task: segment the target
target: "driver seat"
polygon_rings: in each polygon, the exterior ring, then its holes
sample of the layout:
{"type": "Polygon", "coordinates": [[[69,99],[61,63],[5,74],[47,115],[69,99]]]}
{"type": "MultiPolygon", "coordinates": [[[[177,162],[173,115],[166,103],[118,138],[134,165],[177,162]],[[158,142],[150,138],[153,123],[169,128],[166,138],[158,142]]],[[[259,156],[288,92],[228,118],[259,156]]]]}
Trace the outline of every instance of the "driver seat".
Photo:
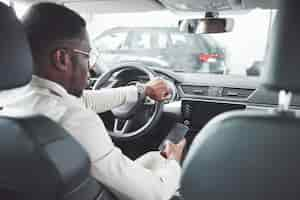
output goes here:
{"type": "MultiPolygon", "coordinates": [[[[21,200],[97,200],[108,198],[103,193],[103,188],[90,174],[91,163],[87,154],[83,149],[64,129],[60,127],[54,122],[43,116],[13,117],[1,115],[0,120],[0,198],[10,200],[16,199],[21,200]]],[[[30,82],[32,74],[32,59],[29,46],[22,26],[16,17],[12,9],[0,2],[0,35],[2,39],[0,47],[0,93],[4,90],[14,89],[24,86],[30,82]]],[[[2,113],[6,113],[5,109],[0,100],[0,105],[2,113]]]]}
{"type": "Polygon", "coordinates": [[[200,199],[211,200],[295,200],[300,199],[300,119],[294,110],[289,110],[292,94],[300,94],[300,61],[299,57],[300,47],[299,35],[300,35],[299,13],[300,1],[286,1],[281,1],[275,24],[275,34],[271,39],[272,48],[267,57],[267,64],[263,76],[263,87],[279,94],[278,108],[268,111],[239,111],[229,112],[218,116],[211,121],[203,128],[195,139],[184,163],[181,182],[183,197],[187,200],[196,200],[200,199]]]}

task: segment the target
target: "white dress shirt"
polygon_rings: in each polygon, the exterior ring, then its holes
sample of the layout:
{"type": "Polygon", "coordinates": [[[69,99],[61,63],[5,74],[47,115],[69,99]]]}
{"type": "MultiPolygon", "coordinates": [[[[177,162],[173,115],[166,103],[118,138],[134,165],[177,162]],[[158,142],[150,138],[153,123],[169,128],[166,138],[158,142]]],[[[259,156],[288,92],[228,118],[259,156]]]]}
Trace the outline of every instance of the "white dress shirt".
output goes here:
{"type": "Polygon", "coordinates": [[[91,172],[96,179],[103,184],[121,200],[167,200],[173,195],[178,187],[181,169],[178,163],[174,160],[167,160],[160,156],[159,152],[150,152],[146,154],[134,161],[122,154],[121,150],[114,145],[102,121],[96,113],[104,112],[113,108],[127,103],[131,103],[137,101],[137,91],[136,87],[132,86],[113,89],[104,89],[97,91],[85,91],[82,98],[80,99],[67,93],[65,89],[56,83],[34,76],[30,84],[24,87],[0,92],[0,105],[3,109],[0,112],[1,115],[15,116],[25,116],[35,114],[42,114],[57,122],[69,132],[85,149],[89,154],[92,164],[91,172]]]}

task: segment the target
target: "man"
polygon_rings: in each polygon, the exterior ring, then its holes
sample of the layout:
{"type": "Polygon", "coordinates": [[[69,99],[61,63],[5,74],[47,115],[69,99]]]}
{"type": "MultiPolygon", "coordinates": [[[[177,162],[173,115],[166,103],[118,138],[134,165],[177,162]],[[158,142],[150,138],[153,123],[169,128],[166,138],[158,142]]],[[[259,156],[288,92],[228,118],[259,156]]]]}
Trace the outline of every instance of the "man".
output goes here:
{"type": "MultiPolygon", "coordinates": [[[[95,92],[83,92],[87,82],[88,74],[90,45],[86,31],[85,22],[77,13],[62,6],[50,3],[40,3],[30,8],[23,20],[33,54],[34,65],[34,76],[30,85],[0,94],[0,102],[6,109],[1,112],[8,112],[9,108],[24,114],[38,113],[43,114],[57,122],[63,127],[85,148],[89,155],[92,163],[91,171],[94,177],[102,183],[120,199],[153,200],[160,199],[167,200],[173,195],[178,187],[180,172],[179,163],[185,143],[185,140],[177,145],[168,143],[165,152],[167,159],[163,158],[158,152],[151,152],[134,161],[126,157],[112,142],[101,120],[94,111],[101,112],[123,104],[135,101],[138,97],[138,89],[133,86],[95,92]]],[[[168,92],[165,84],[160,80],[147,83],[144,90],[146,95],[157,100],[163,100],[168,92]]]]}

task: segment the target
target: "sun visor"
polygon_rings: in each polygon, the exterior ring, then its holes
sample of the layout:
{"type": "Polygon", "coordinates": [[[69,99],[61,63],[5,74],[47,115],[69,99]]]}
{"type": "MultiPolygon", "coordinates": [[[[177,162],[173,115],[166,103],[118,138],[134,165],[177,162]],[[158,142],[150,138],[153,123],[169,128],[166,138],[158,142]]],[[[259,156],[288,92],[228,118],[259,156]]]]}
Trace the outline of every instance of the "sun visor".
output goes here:
{"type": "Polygon", "coordinates": [[[242,4],[242,0],[160,0],[166,7],[176,12],[183,12],[181,11],[188,12],[192,12],[211,11],[219,11],[234,10],[243,8],[242,4]]]}
{"type": "Polygon", "coordinates": [[[300,1],[281,1],[280,8],[281,8],[278,12],[274,24],[269,44],[270,44],[270,51],[267,53],[266,62],[267,63],[264,69],[262,76],[262,85],[269,89],[278,91],[283,90],[290,91],[296,93],[300,93],[300,25],[299,20],[300,14],[299,10],[300,6],[300,1]]]}
{"type": "Polygon", "coordinates": [[[242,1],[244,8],[249,9],[257,8],[266,9],[278,9],[278,1],[280,0],[242,0],[242,1]]]}
{"type": "Polygon", "coordinates": [[[137,0],[125,1],[119,0],[97,1],[74,1],[68,0],[63,3],[68,7],[75,10],[80,13],[106,14],[117,13],[124,13],[141,12],[158,11],[166,9],[160,4],[154,1],[144,0],[137,0]]]}

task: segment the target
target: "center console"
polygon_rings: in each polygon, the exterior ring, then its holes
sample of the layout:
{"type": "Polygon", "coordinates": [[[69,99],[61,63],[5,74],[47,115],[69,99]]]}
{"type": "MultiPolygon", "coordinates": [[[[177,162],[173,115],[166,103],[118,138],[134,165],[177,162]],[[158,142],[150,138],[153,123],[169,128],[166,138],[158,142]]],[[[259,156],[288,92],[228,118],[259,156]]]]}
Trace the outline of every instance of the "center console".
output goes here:
{"type": "Polygon", "coordinates": [[[184,123],[194,130],[195,130],[199,131],[208,121],[217,115],[222,113],[225,112],[235,110],[242,110],[246,108],[245,104],[216,102],[199,100],[191,100],[186,99],[182,100],[182,118],[183,116],[184,123]]]}

